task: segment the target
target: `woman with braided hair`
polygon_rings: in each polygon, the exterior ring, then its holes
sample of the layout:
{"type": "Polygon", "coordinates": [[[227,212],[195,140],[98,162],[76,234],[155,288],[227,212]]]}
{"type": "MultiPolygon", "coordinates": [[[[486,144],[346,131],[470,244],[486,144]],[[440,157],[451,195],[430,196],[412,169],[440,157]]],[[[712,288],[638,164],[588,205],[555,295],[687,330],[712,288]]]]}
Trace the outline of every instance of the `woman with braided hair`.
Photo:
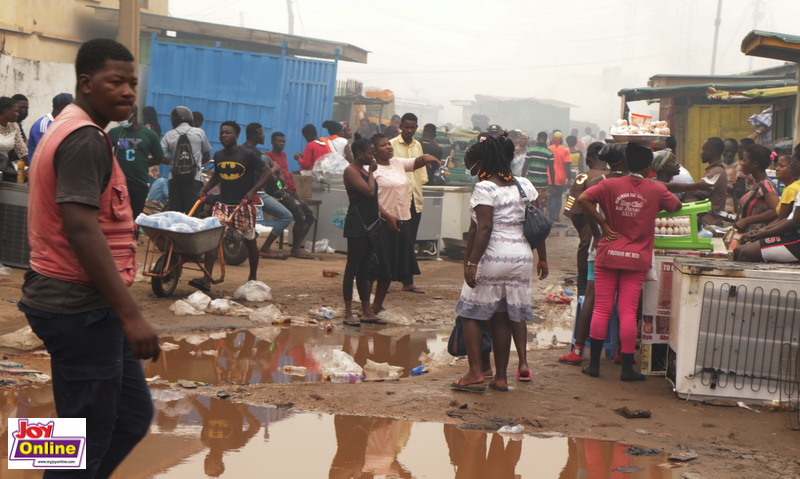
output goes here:
{"type": "MultiPolygon", "coordinates": [[[[468,234],[464,268],[465,281],[455,310],[463,320],[464,337],[470,368],[466,375],[452,384],[452,388],[458,390],[482,390],[488,370],[481,360],[482,340],[482,323],[490,325],[496,369],[489,387],[501,391],[508,391],[507,369],[513,332],[516,340],[519,327],[534,319],[530,301],[533,258],[531,247],[523,233],[525,206],[516,181],[530,201],[535,201],[538,193],[526,178],[515,178],[511,175],[509,158],[513,153],[513,143],[503,137],[498,138],[488,137],[469,148],[465,156],[465,164],[472,174],[480,176],[470,200],[472,222],[468,234]]],[[[546,278],[548,271],[544,241],[537,249],[538,256],[537,271],[540,279],[546,278]]],[[[517,377],[528,382],[532,376],[525,357],[523,343],[517,377]]]]}

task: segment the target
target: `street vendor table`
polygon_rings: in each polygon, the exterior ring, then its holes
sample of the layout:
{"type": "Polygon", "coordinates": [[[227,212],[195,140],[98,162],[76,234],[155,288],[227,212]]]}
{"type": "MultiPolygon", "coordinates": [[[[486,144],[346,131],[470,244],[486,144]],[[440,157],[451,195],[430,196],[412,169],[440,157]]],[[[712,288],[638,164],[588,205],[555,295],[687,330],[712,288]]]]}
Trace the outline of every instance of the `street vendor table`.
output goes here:
{"type": "Polygon", "coordinates": [[[0,263],[11,266],[28,269],[30,252],[27,237],[28,185],[0,181],[0,230],[2,234],[0,238],[0,263]]]}

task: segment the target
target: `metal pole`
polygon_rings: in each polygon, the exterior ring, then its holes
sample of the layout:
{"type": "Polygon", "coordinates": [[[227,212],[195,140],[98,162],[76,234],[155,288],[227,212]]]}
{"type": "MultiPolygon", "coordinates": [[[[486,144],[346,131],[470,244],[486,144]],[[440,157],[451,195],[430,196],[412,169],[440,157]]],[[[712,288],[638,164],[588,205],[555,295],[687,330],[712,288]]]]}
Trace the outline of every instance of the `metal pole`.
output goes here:
{"type": "Polygon", "coordinates": [[[119,41],[129,49],[133,55],[135,64],[138,65],[139,60],[140,30],[139,0],[119,0],[119,41]]]}
{"type": "Polygon", "coordinates": [[[292,0],[287,0],[288,23],[288,33],[291,35],[295,34],[294,33],[294,16],[292,6],[292,0]]]}
{"type": "MultiPolygon", "coordinates": [[[[798,86],[798,92],[795,107],[794,132],[794,144],[796,148],[800,143],[800,86],[798,86]]],[[[800,63],[798,63],[797,72],[798,78],[800,78],[800,63]]]]}
{"type": "Polygon", "coordinates": [[[714,36],[712,56],[711,69],[710,74],[713,75],[715,74],[715,68],[717,52],[718,41],[720,24],[721,24],[721,16],[722,0],[718,0],[717,11],[715,22],[715,32],[714,36]]]}

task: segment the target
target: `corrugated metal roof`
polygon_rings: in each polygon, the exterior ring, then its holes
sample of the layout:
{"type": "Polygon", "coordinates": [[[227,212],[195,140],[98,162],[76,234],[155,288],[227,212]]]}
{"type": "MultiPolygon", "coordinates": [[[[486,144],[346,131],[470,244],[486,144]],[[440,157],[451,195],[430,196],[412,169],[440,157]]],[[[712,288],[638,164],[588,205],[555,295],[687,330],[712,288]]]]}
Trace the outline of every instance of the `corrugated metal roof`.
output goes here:
{"type": "Polygon", "coordinates": [[[754,89],[772,88],[790,86],[797,86],[797,81],[793,80],[777,80],[771,81],[726,84],[724,83],[708,83],[692,85],[686,85],[670,87],[646,87],[622,89],[618,93],[619,96],[624,96],[627,101],[631,101],[688,96],[705,96],[709,86],[718,90],[733,91],[740,91],[754,89]]]}
{"type": "Polygon", "coordinates": [[[556,100],[532,97],[511,97],[475,94],[476,101],[481,102],[489,102],[493,101],[498,102],[524,102],[526,101],[535,102],[560,108],[576,108],[576,105],[556,100]]]}

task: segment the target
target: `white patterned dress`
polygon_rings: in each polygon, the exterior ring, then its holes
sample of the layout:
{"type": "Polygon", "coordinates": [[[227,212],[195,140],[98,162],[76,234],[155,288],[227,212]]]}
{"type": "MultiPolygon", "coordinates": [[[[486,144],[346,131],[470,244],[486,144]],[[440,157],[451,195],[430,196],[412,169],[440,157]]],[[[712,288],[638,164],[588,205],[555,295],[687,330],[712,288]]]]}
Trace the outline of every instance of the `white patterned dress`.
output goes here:
{"type": "MultiPolygon", "coordinates": [[[[489,181],[482,181],[477,183],[470,200],[472,221],[477,221],[474,209],[477,205],[493,206],[493,228],[486,251],[478,263],[475,288],[470,288],[466,283],[462,286],[461,295],[456,307],[456,312],[463,318],[482,320],[489,320],[496,312],[507,312],[511,321],[530,321],[534,320],[531,308],[531,284],[533,264],[532,250],[523,233],[523,226],[525,210],[523,201],[516,186],[499,186],[489,181]]],[[[537,196],[536,190],[527,179],[517,178],[530,201],[534,201],[537,196]]]]}

